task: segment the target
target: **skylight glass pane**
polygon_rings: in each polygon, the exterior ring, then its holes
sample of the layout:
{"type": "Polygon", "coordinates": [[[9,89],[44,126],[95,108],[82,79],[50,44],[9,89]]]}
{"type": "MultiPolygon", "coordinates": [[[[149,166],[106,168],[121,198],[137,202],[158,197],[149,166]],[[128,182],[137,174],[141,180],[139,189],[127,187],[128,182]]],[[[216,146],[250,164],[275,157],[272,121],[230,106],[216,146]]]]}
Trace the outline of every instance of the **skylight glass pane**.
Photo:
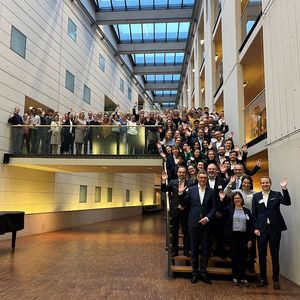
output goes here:
{"type": "Polygon", "coordinates": [[[139,9],[139,1],[137,0],[126,0],[126,5],[128,10],[134,10],[139,9]]]}
{"type": "Polygon", "coordinates": [[[177,64],[182,64],[183,63],[184,53],[176,53],[176,57],[175,62],[177,64]]]}
{"type": "Polygon", "coordinates": [[[146,76],[146,81],[150,82],[154,82],[155,80],[155,75],[146,75],[145,78],[146,76]]]}
{"type": "Polygon", "coordinates": [[[187,39],[188,35],[189,28],[190,24],[189,22],[181,22],[179,25],[179,33],[178,37],[181,41],[183,39],[187,39]]]}
{"type": "Polygon", "coordinates": [[[153,9],[153,0],[140,0],[141,8],[144,9],[153,9]]]}
{"type": "Polygon", "coordinates": [[[134,60],[136,64],[144,64],[145,60],[144,62],[144,54],[134,54],[134,60]]]}
{"type": "Polygon", "coordinates": [[[165,63],[169,65],[172,64],[174,64],[175,54],[176,53],[166,53],[166,56],[165,63]]]}
{"type": "Polygon", "coordinates": [[[181,7],[182,0],[169,0],[169,6],[176,7],[181,7]]]}
{"type": "Polygon", "coordinates": [[[125,9],[125,1],[123,0],[112,0],[112,4],[114,9],[125,9]]]}
{"type": "Polygon", "coordinates": [[[143,24],[143,37],[144,41],[154,41],[154,24],[143,24]]]}
{"type": "Polygon", "coordinates": [[[180,79],[180,74],[174,74],[173,77],[173,81],[179,81],[180,79]]]}
{"type": "Polygon", "coordinates": [[[156,75],[156,82],[163,82],[164,76],[159,74],[160,75],[156,75]]]}
{"type": "Polygon", "coordinates": [[[150,53],[152,54],[149,53],[144,55],[146,56],[145,57],[146,65],[154,65],[154,54],[150,53]]]}
{"type": "Polygon", "coordinates": [[[170,74],[166,74],[164,77],[164,81],[167,82],[168,82],[172,81],[172,77],[174,77],[170,74]]]}
{"type": "Polygon", "coordinates": [[[164,57],[164,53],[155,53],[155,64],[158,65],[163,65],[164,63],[165,58],[164,57]]]}
{"type": "Polygon", "coordinates": [[[170,92],[170,95],[176,95],[177,93],[178,92],[174,90],[170,92]]]}
{"type": "Polygon", "coordinates": [[[100,9],[107,10],[111,10],[111,5],[110,0],[101,0],[100,2],[99,0],[99,5],[100,9]]]}
{"type": "Polygon", "coordinates": [[[122,42],[126,41],[124,42],[129,42],[131,41],[130,32],[130,28],[128,24],[119,24],[118,26],[120,35],[120,39],[122,42]]]}
{"type": "Polygon", "coordinates": [[[194,0],[184,0],[183,2],[183,6],[193,6],[194,4],[194,0]]]}
{"type": "Polygon", "coordinates": [[[131,31],[132,41],[134,42],[138,41],[142,41],[142,25],[140,24],[132,24],[130,25],[131,27],[131,31]]]}
{"type": "Polygon", "coordinates": [[[167,8],[167,6],[168,0],[154,0],[155,9],[156,8],[167,8]]]}
{"type": "Polygon", "coordinates": [[[161,41],[165,40],[166,36],[166,23],[155,23],[155,40],[157,41],[161,41]]]}
{"type": "Polygon", "coordinates": [[[155,94],[159,96],[161,96],[163,93],[163,91],[155,91],[155,94]]]}
{"type": "Polygon", "coordinates": [[[173,40],[177,40],[178,31],[179,25],[178,27],[178,23],[167,23],[167,39],[168,41],[173,40]]]}

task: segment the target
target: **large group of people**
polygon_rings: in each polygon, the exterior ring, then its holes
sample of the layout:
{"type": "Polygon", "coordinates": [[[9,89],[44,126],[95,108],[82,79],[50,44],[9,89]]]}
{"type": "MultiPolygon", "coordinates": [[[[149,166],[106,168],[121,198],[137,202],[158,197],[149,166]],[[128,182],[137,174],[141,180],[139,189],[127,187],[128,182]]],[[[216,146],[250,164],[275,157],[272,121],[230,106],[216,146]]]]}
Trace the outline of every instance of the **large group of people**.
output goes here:
{"type": "Polygon", "coordinates": [[[260,279],[258,286],[267,286],[266,266],[267,244],[270,244],[273,268],[273,287],[279,290],[279,248],[281,231],[287,229],[280,211],[280,204],[290,205],[291,201],[287,189],[287,179],[280,181],[283,193],[271,191],[271,179],[265,175],[261,180],[262,192],[257,193],[253,192],[253,181],[251,177],[261,169],[261,160],[257,161],[254,168],[247,167],[247,145],[235,145],[233,134],[226,123],[223,112],[209,112],[209,107],[156,112],[137,111],[135,106],[131,112],[121,113],[118,108],[112,113],[103,113],[81,112],[76,114],[71,111],[62,115],[50,109],[46,112],[41,109],[32,108],[30,112],[20,116],[20,108],[16,107],[8,122],[12,125],[12,153],[18,154],[27,149],[27,153],[40,154],[158,154],[165,160],[166,170],[162,174],[162,192],[169,192],[171,221],[172,225],[171,250],[172,256],[177,256],[180,250],[178,245],[180,227],[183,234],[183,255],[191,257],[192,269],[192,283],[196,283],[199,279],[211,285],[206,269],[213,245],[213,254],[225,258],[231,255],[233,284],[247,286],[248,282],[245,276],[246,268],[253,273],[257,244],[260,270],[260,279]]]}
{"type": "Polygon", "coordinates": [[[260,181],[262,192],[256,193],[253,189],[253,183],[252,176],[261,169],[261,161],[257,160],[255,168],[248,168],[247,163],[247,145],[240,147],[234,144],[233,132],[229,133],[229,129],[222,114],[206,114],[207,108],[191,114],[182,114],[175,121],[171,120],[167,125],[165,137],[158,145],[159,152],[166,162],[166,169],[162,174],[162,192],[169,192],[170,210],[172,230],[171,239],[171,256],[176,257],[180,250],[178,244],[180,227],[183,235],[183,255],[191,257],[192,271],[191,283],[196,283],[199,279],[206,283],[211,284],[207,271],[208,258],[212,255],[216,255],[224,259],[230,255],[232,262],[232,280],[234,285],[249,286],[246,276],[246,271],[255,272],[256,249],[258,244],[258,251],[260,274],[260,280],[257,284],[258,288],[268,284],[266,270],[267,243],[270,244],[273,268],[273,289],[280,289],[279,276],[279,248],[281,231],[287,229],[280,211],[280,204],[290,205],[291,201],[287,189],[287,180],[283,179],[280,184],[284,193],[271,191],[271,179],[267,176],[263,176],[260,181]]]}

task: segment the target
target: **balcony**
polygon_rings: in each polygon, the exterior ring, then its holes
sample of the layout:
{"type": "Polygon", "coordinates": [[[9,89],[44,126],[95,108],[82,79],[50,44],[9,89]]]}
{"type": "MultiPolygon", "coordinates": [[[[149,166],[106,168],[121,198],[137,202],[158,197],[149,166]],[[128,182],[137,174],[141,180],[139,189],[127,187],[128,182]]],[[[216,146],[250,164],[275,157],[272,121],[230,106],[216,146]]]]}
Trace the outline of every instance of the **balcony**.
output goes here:
{"type": "Polygon", "coordinates": [[[130,126],[126,125],[122,126],[100,125],[72,125],[74,126],[56,124],[58,125],[52,126],[45,125],[35,126],[26,125],[20,126],[12,126],[12,130],[11,153],[5,153],[3,162],[10,166],[14,166],[53,172],[67,172],[126,173],[160,173],[162,169],[162,159],[158,152],[156,144],[158,131],[158,126],[130,126]],[[19,152],[15,137],[18,133],[21,135],[19,152]]]}

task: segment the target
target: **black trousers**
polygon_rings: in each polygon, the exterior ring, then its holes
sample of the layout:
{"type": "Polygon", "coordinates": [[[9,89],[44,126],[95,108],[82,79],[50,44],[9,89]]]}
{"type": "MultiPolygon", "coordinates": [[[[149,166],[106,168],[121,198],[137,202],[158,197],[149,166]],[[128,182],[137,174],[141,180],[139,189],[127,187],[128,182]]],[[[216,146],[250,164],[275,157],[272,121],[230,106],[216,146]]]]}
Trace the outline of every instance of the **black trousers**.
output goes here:
{"type": "Polygon", "coordinates": [[[246,232],[233,231],[232,234],[231,248],[232,254],[232,274],[233,278],[240,279],[245,279],[246,264],[247,250],[247,239],[246,232]]]}
{"type": "Polygon", "coordinates": [[[172,233],[171,242],[173,250],[177,251],[178,247],[179,237],[178,237],[180,226],[181,225],[183,237],[183,246],[185,251],[189,251],[190,249],[190,241],[188,231],[188,214],[183,212],[177,212],[173,214],[172,215],[172,233]]]}
{"type": "Polygon", "coordinates": [[[275,231],[271,226],[267,226],[266,230],[264,232],[260,232],[260,236],[258,238],[258,251],[259,255],[260,275],[262,280],[266,280],[267,278],[266,274],[267,274],[266,262],[267,252],[267,247],[268,243],[269,243],[272,260],[273,276],[273,281],[275,282],[279,281],[279,273],[280,269],[279,264],[279,252],[281,236],[281,232],[275,231]]]}
{"type": "Polygon", "coordinates": [[[210,239],[211,231],[207,224],[203,225],[200,224],[195,227],[191,227],[189,228],[191,244],[191,257],[192,269],[194,274],[198,274],[199,272],[202,274],[206,274],[210,248],[210,239]],[[200,252],[199,250],[199,246],[201,246],[201,247],[200,270],[199,267],[199,256],[200,252]]]}

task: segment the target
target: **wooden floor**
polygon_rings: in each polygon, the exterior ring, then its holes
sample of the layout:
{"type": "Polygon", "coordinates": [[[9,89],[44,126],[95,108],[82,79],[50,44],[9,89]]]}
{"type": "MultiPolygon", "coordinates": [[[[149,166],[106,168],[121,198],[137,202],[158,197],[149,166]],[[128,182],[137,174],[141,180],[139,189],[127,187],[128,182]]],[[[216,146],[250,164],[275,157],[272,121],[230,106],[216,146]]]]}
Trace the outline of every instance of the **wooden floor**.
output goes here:
{"type": "Polygon", "coordinates": [[[188,278],[177,277],[171,280],[167,279],[165,243],[164,236],[164,221],[160,215],[147,216],[131,218],[85,226],[73,229],[21,238],[17,239],[16,253],[10,253],[10,241],[0,241],[0,299],[135,299],[231,299],[300,299],[300,288],[283,278],[281,279],[282,289],[274,292],[272,285],[258,290],[253,282],[249,288],[233,287],[230,281],[213,280],[213,286],[208,286],[201,282],[192,285],[188,278]]]}

